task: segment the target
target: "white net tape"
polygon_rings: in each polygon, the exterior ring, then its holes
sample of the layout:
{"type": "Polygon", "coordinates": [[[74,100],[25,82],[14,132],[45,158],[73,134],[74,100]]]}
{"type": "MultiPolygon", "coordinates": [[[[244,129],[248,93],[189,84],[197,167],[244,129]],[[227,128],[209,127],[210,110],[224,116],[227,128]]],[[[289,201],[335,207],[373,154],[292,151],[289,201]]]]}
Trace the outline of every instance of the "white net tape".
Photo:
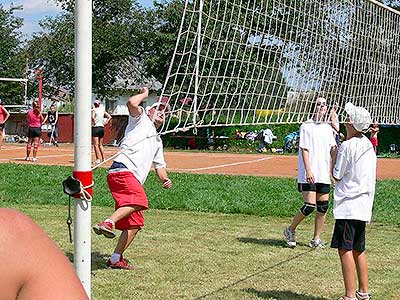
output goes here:
{"type": "Polygon", "coordinates": [[[400,14],[375,1],[355,0],[286,0],[282,1],[268,0],[194,0],[186,2],[175,51],[163,91],[163,97],[168,97],[172,110],[171,116],[164,125],[163,132],[183,130],[194,127],[256,124],[301,123],[310,117],[312,105],[317,95],[328,99],[328,111],[334,103],[338,104],[340,116],[345,103],[349,101],[356,105],[361,105],[371,112],[372,118],[382,124],[400,124],[400,14]]]}

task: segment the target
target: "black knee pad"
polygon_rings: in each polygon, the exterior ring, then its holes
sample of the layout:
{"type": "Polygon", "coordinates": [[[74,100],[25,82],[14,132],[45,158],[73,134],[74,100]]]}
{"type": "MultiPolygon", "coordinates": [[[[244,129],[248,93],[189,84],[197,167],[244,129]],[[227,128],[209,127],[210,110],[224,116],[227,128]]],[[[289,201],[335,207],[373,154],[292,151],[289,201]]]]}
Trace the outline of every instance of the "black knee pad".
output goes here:
{"type": "Polygon", "coordinates": [[[304,204],[300,209],[301,213],[305,216],[307,216],[311,214],[314,210],[316,206],[315,205],[315,204],[308,203],[304,202],[304,204]]]}
{"type": "Polygon", "coordinates": [[[329,201],[317,201],[316,208],[317,206],[317,211],[320,213],[326,214],[328,210],[329,205],[329,201]]]}

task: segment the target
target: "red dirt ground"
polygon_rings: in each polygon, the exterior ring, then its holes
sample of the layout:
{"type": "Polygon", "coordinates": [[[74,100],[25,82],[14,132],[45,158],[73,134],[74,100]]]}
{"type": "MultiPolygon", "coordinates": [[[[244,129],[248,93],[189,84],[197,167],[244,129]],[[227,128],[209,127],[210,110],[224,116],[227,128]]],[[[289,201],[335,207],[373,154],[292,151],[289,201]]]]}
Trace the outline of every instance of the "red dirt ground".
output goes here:
{"type": "MultiPolygon", "coordinates": [[[[275,177],[291,177],[293,178],[297,176],[297,156],[257,154],[236,154],[223,152],[219,153],[208,153],[184,151],[180,152],[167,152],[165,154],[165,158],[170,172],[180,172],[204,174],[219,174],[242,175],[264,176],[275,177]]],[[[35,164],[50,165],[66,165],[73,166],[73,161],[74,157],[72,144],[62,144],[59,148],[47,146],[40,146],[38,154],[38,160],[35,164]]],[[[377,175],[378,179],[400,179],[400,159],[390,159],[378,158],[377,175]]],[[[19,163],[33,163],[24,161],[25,153],[25,144],[3,144],[0,153],[0,163],[8,162],[19,163]]],[[[114,147],[105,147],[106,158],[111,156],[119,149],[114,147]]],[[[109,166],[110,162],[104,165],[109,166]]]]}

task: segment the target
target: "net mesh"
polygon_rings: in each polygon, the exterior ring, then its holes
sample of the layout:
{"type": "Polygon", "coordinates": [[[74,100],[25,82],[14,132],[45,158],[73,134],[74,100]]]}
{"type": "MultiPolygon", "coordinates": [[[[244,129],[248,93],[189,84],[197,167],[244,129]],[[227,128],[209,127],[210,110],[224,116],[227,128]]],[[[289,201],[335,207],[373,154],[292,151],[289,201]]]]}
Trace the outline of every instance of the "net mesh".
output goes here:
{"type": "Polygon", "coordinates": [[[175,50],[161,98],[168,99],[172,112],[163,128],[164,132],[207,126],[225,126],[255,124],[302,123],[311,116],[316,96],[326,97],[329,111],[336,103],[340,115],[346,101],[365,107],[379,124],[400,124],[400,26],[400,17],[399,13],[375,1],[355,0],[346,1],[340,0],[286,0],[282,1],[252,0],[192,0],[186,2],[175,50]]]}

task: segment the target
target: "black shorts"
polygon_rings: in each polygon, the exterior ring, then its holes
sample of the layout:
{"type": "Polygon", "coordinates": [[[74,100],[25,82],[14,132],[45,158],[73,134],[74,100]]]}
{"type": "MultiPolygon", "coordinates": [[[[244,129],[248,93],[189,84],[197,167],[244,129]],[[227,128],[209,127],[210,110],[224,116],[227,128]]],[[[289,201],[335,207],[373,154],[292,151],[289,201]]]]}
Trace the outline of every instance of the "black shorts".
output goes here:
{"type": "Polygon", "coordinates": [[[331,244],[331,248],[336,248],[348,250],[355,250],[361,252],[365,251],[365,232],[366,222],[357,220],[338,219],[335,223],[334,232],[332,238],[331,244]]]}
{"type": "Polygon", "coordinates": [[[28,138],[34,138],[41,137],[41,127],[29,127],[28,132],[28,138]]]}
{"type": "Polygon", "coordinates": [[[322,194],[329,194],[330,192],[330,184],[318,183],[311,183],[313,184],[307,183],[298,183],[298,191],[300,192],[307,191],[311,191],[316,192],[322,194]]]}
{"type": "Polygon", "coordinates": [[[5,125],[4,123],[0,123],[0,130],[4,129],[5,125]]]}
{"type": "Polygon", "coordinates": [[[97,127],[92,127],[92,137],[96,137],[103,138],[104,136],[104,127],[100,126],[95,126],[97,127]]]}

